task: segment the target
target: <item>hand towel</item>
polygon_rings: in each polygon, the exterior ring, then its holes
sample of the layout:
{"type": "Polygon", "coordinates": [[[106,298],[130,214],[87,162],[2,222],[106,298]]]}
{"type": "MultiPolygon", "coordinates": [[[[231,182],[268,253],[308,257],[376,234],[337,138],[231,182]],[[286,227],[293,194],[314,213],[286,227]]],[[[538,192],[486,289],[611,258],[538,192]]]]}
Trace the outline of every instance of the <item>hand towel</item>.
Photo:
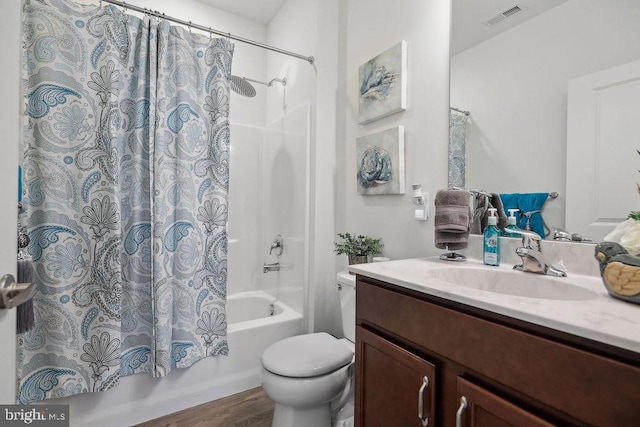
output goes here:
{"type": "Polygon", "coordinates": [[[435,243],[436,247],[441,249],[456,250],[466,248],[468,244],[468,238],[470,229],[471,213],[469,205],[470,193],[464,190],[456,189],[438,190],[435,199],[435,215],[434,219],[435,229],[435,243]]]}
{"type": "Polygon", "coordinates": [[[479,235],[483,233],[484,228],[482,224],[482,221],[486,213],[489,206],[488,196],[482,193],[475,193],[474,213],[473,211],[470,233],[473,234],[479,235]]]}
{"type": "Polygon", "coordinates": [[[490,215],[489,208],[496,208],[497,224],[498,228],[503,229],[508,225],[508,221],[502,201],[497,193],[486,193],[490,196],[482,193],[476,193],[475,202],[476,207],[473,214],[470,234],[482,234],[488,223],[488,218],[490,215]]]}
{"type": "MultiPolygon", "coordinates": [[[[496,193],[491,193],[491,196],[489,198],[489,208],[496,208],[497,224],[497,228],[504,229],[508,224],[508,219],[505,213],[504,207],[499,195],[496,193]]],[[[482,230],[484,231],[488,223],[488,218],[490,213],[487,209],[482,219],[482,230]]]]}
{"type": "Polygon", "coordinates": [[[512,209],[519,209],[517,216],[517,227],[524,230],[531,230],[539,234],[542,238],[546,237],[545,226],[541,211],[548,198],[549,193],[511,193],[500,195],[505,210],[512,209]]]}

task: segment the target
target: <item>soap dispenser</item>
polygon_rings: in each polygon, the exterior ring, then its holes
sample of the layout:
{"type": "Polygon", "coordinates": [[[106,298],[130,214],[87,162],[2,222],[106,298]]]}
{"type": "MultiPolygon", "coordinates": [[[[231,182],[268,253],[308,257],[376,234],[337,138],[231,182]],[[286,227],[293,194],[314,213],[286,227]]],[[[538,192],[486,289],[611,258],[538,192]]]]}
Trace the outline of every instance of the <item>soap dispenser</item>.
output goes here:
{"type": "Polygon", "coordinates": [[[508,209],[509,214],[507,227],[503,230],[503,236],[508,237],[520,237],[520,235],[516,233],[512,233],[508,231],[510,230],[520,230],[517,226],[517,220],[515,214],[515,213],[519,211],[519,209],[508,209]]]}
{"type": "Polygon", "coordinates": [[[500,232],[497,226],[496,208],[489,208],[488,224],[484,231],[483,238],[483,261],[485,265],[498,266],[500,265],[499,238],[500,232]]]}

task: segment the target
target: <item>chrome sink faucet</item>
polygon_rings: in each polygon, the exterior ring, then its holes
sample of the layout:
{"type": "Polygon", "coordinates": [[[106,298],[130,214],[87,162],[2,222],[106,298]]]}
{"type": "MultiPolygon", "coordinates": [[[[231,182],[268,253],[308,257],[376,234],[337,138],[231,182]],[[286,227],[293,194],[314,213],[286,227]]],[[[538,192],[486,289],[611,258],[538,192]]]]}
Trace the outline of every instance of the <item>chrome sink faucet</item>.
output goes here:
{"type": "Polygon", "coordinates": [[[513,266],[513,268],[521,271],[560,277],[566,277],[566,272],[547,264],[542,253],[541,244],[541,236],[532,231],[514,229],[508,231],[522,235],[522,246],[517,248],[515,252],[522,260],[522,264],[513,266]]]}

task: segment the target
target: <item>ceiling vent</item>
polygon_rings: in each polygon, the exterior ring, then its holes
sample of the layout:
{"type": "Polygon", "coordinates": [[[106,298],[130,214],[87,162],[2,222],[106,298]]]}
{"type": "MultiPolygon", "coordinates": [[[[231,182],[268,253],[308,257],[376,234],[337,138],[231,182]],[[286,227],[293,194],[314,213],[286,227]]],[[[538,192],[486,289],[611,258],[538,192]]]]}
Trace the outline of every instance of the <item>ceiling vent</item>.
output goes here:
{"type": "Polygon", "coordinates": [[[525,10],[526,8],[516,5],[505,10],[493,17],[487,20],[486,24],[490,26],[494,25],[506,19],[515,15],[516,14],[525,10]]]}

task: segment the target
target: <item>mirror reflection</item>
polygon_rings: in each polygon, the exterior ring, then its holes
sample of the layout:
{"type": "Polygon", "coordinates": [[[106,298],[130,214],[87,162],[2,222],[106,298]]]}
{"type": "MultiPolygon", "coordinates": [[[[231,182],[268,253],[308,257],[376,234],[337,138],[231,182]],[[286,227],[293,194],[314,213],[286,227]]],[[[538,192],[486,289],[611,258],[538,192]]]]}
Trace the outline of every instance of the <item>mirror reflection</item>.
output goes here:
{"type": "MultiPolygon", "coordinates": [[[[558,192],[558,198],[547,200],[542,211],[545,223],[551,228],[559,228],[597,240],[625,218],[630,210],[638,210],[640,202],[635,183],[639,181],[640,156],[627,147],[616,148],[621,140],[634,141],[640,149],[636,134],[625,137],[627,130],[618,129],[615,140],[606,138],[586,162],[581,153],[592,148],[585,143],[567,155],[569,81],[640,60],[640,1],[630,0],[452,0],[451,83],[451,107],[470,112],[466,121],[465,189],[482,189],[494,193],[519,193],[558,192]],[[609,226],[597,228],[572,222],[576,210],[584,211],[584,204],[596,206],[596,214],[609,226]],[[595,181],[596,188],[586,188],[567,175],[567,164],[571,170],[591,171],[607,181],[595,181]],[[597,169],[605,166],[596,164],[607,152],[610,156],[606,162],[611,171],[597,169]],[[614,199],[606,198],[613,193],[621,195],[614,199]],[[581,199],[582,205],[572,202],[581,199]]],[[[583,127],[595,129],[598,124],[586,117],[573,118],[583,127]]],[[[623,89],[627,93],[640,85],[637,81],[633,87],[623,89]]]]}

